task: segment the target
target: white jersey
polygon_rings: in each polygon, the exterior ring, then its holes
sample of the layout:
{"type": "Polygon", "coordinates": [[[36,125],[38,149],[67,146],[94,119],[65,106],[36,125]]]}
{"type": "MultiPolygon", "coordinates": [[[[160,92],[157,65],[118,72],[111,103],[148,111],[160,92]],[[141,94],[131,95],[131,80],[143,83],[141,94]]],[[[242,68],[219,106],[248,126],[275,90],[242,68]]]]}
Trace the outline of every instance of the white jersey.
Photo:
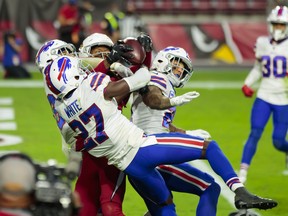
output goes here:
{"type": "Polygon", "coordinates": [[[288,79],[287,75],[288,65],[288,39],[285,40],[279,43],[271,43],[271,38],[267,37],[259,37],[256,42],[255,52],[255,56],[257,61],[245,80],[245,84],[250,87],[260,79],[262,79],[257,93],[257,97],[269,103],[277,105],[288,105],[288,79]]]}
{"type": "Polygon", "coordinates": [[[62,130],[62,134],[66,142],[73,144],[77,150],[89,150],[89,153],[96,157],[106,157],[108,160],[108,164],[112,164],[116,166],[121,170],[125,169],[133,159],[139,148],[144,142],[149,141],[156,143],[155,137],[145,137],[143,130],[137,127],[129,121],[126,117],[122,115],[120,110],[117,109],[117,103],[115,99],[110,101],[104,99],[103,93],[107,85],[110,81],[110,77],[102,73],[93,73],[83,80],[82,84],[76,89],[70,97],[61,102],[59,100],[54,104],[57,111],[71,127],[68,131],[62,130]],[[79,142],[76,144],[77,137],[80,137],[85,139],[85,142],[79,142]]]}
{"type": "MultiPolygon", "coordinates": [[[[56,123],[57,125],[60,130],[69,130],[70,127],[69,126],[58,114],[55,109],[55,103],[57,96],[48,88],[46,84],[45,75],[44,76],[44,88],[46,96],[51,107],[53,114],[54,119],[55,117],[56,123]]],[[[67,144],[61,133],[62,152],[66,155],[64,156],[68,157],[71,151],[71,148],[69,144],[67,144]]]]}
{"type": "MultiPolygon", "coordinates": [[[[172,123],[176,110],[176,108],[174,107],[168,109],[162,110],[151,109],[150,107],[146,106],[142,100],[142,96],[138,93],[134,92],[133,94],[132,113],[131,119],[134,124],[143,129],[146,134],[154,134],[158,133],[169,132],[169,124],[172,123]]],[[[163,95],[169,98],[175,97],[175,91],[171,83],[165,74],[153,71],[151,75],[151,81],[147,84],[156,86],[161,90],[163,95]]]]}

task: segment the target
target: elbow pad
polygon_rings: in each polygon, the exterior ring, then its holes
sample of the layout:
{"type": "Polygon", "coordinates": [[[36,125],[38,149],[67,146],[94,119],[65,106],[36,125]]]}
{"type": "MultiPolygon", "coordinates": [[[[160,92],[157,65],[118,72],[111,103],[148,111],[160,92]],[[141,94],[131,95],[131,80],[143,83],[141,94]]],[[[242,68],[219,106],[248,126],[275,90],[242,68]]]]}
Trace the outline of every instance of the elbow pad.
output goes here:
{"type": "Polygon", "coordinates": [[[141,69],[137,70],[135,74],[129,77],[123,78],[127,83],[130,89],[130,93],[131,92],[135,91],[147,85],[150,80],[151,76],[149,70],[146,68],[139,68],[141,69]]]}

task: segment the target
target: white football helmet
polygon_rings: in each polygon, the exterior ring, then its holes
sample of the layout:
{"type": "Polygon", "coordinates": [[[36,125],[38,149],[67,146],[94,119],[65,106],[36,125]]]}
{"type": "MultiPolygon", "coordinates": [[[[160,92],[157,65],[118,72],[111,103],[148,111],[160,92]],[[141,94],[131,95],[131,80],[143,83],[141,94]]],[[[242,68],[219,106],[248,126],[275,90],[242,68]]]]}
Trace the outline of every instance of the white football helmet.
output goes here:
{"type": "MultiPolygon", "coordinates": [[[[91,53],[91,48],[94,46],[105,46],[109,48],[111,50],[114,44],[110,38],[106,35],[101,33],[94,33],[92,34],[83,40],[82,46],[79,49],[80,53],[83,54],[85,55],[83,56],[93,57],[91,53]]],[[[106,57],[104,56],[110,53],[104,52],[106,53],[102,52],[103,53],[98,53],[102,55],[102,58],[106,57]]]]}
{"type": "Polygon", "coordinates": [[[281,40],[287,37],[288,37],[288,8],[285,6],[276,6],[271,12],[267,19],[269,28],[269,31],[275,41],[281,40]],[[274,31],[273,24],[277,24],[275,23],[285,24],[286,26],[284,30],[277,29],[275,30],[274,31]]]}
{"type": "Polygon", "coordinates": [[[44,70],[47,65],[50,64],[53,60],[62,55],[73,54],[77,53],[76,52],[76,49],[74,45],[73,44],[69,44],[61,40],[55,39],[56,40],[52,40],[45,42],[42,46],[38,51],[36,55],[35,62],[39,69],[42,74],[44,70]]]}
{"type": "Polygon", "coordinates": [[[81,61],[76,57],[66,56],[62,56],[55,59],[53,60],[52,64],[49,64],[45,69],[45,78],[47,87],[57,96],[57,99],[61,99],[68,93],[72,90],[78,87],[82,81],[86,76],[86,74],[81,68],[81,61]]]}
{"type": "Polygon", "coordinates": [[[186,52],[183,48],[170,46],[160,51],[153,60],[151,69],[162,73],[167,74],[168,78],[174,87],[179,88],[183,87],[188,80],[189,80],[193,73],[193,69],[192,62],[187,52],[186,52]],[[174,74],[172,68],[179,67],[178,65],[181,61],[184,65],[184,70],[181,76],[179,77],[174,74]],[[174,64],[171,64],[173,60],[174,64]],[[179,62],[176,65],[175,62],[179,62]]]}

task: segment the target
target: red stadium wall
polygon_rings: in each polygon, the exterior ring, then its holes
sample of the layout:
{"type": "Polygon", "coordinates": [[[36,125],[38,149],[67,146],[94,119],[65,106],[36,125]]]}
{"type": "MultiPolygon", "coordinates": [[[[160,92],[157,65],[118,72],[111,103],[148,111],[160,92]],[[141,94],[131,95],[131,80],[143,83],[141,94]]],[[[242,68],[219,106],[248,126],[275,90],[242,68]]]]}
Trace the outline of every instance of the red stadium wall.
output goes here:
{"type": "Polygon", "coordinates": [[[170,45],[185,47],[190,55],[191,59],[206,60],[227,63],[235,63],[250,62],[254,60],[254,55],[253,48],[257,38],[262,35],[268,35],[266,22],[260,23],[228,23],[212,22],[210,23],[202,23],[185,25],[179,24],[151,24],[147,26],[147,28],[154,42],[154,47],[158,50],[170,45]]]}
{"type": "MultiPolygon", "coordinates": [[[[265,22],[230,22],[226,20],[222,22],[217,22],[212,20],[211,22],[203,22],[186,24],[176,23],[151,23],[147,24],[146,28],[153,40],[156,52],[165,47],[171,45],[184,47],[188,52],[193,60],[202,60],[206,62],[218,62],[232,64],[240,64],[244,62],[250,62],[254,60],[253,46],[258,36],[267,34],[267,26],[265,22]]],[[[22,54],[24,62],[34,62],[34,58],[37,51],[44,42],[58,37],[54,24],[61,1],[49,1],[49,6],[47,1],[28,0],[32,4],[24,4],[21,8],[17,6],[17,1],[4,0],[0,2],[0,60],[2,59],[1,44],[3,44],[2,37],[4,31],[11,29],[16,30],[18,36],[22,37],[25,44],[22,54]],[[8,12],[11,8],[15,8],[14,15],[8,12]]],[[[92,25],[89,27],[88,32],[100,32],[99,21],[94,21],[92,25]]]]}
{"type": "MultiPolygon", "coordinates": [[[[223,23],[202,23],[185,25],[177,24],[148,24],[147,29],[153,40],[155,51],[159,51],[163,48],[171,45],[183,47],[189,52],[191,59],[204,60],[232,64],[236,63],[249,62],[254,60],[253,46],[258,36],[263,35],[267,35],[267,27],[266,23],[253,23],[249,24],[245,23],[229,23],[224,25],[223,23]]],[[[44,41],[57,38],[57,32],[54,28],[51,22],[32,21],[29,31],[23,32],[27,38],[25,48],[22,54],[24,61],[34,61],[33,57],[37,49],[44,41]]],[[[100,31],[99,24],[94,22],[91,32],[100,31]]]]}

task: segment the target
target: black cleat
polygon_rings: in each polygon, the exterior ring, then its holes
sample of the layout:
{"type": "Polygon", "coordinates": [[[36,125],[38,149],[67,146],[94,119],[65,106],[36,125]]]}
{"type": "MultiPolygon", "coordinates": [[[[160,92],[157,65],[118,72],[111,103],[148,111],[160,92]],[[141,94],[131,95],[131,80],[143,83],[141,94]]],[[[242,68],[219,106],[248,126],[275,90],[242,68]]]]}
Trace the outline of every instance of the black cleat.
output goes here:
{"type": "Polygon", "coordinates": [[[266,210],[266,209],[270,209],[276,207],[278,203],[277,202],[272,200],[273,199],[262,198],[257,196],[250,193],[243,187],[239,188],[235,191],[236,196],[235,197],[235,205],[237,209],[247,209],[254,208],[266,210]]]}

